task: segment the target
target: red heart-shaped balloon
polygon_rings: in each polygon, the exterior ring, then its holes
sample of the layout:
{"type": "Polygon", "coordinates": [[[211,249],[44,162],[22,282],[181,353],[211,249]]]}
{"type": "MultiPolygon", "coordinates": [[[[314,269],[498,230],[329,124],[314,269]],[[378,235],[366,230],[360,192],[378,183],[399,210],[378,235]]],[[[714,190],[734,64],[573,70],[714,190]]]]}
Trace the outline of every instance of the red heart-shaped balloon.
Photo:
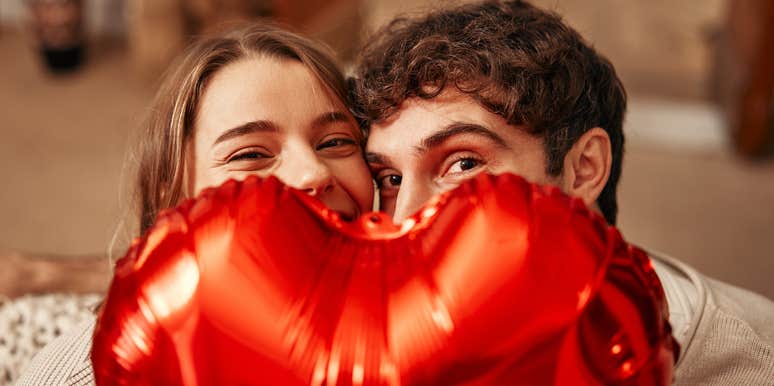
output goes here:
{"type": "Polygon", "coordinates": [[[543,385],[669,385],[677,346],[670,334],[663,292],[645,253],[624,243],[618,232],[582,204],[555,189],[533,185],[514,175],[481,176],[437,198],[398,226],[378,212],[347,223],[307,194],[285,187],[274,177],[264,181],[252,177],[242,182],[230,181],[160,215],[154,227],[117,263],[115,276],[97,324],[91,353],[97,384],[166,385],[543,385]]]}

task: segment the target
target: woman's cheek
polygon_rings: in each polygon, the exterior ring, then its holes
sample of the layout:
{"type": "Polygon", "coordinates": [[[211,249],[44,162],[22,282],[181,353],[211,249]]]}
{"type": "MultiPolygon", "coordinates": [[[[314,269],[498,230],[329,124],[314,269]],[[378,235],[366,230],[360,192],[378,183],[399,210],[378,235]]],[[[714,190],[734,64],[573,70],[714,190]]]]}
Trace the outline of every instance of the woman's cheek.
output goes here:
{"type": "Polygon", "coordinates": [[[341,186],[346,190],[353,200],[355,200],[358,206],[363,213],[371,211],[373,204],[374,186],[370,171],[362,158],[359,154],[355,157],[351,157],[336,163],[335,169],[336,178],[341,186]]]}
{"type": "Polygon", "coordinates": [[[231,173],[227,171],[220,169],[216,169],[208,169],[198,174],[196,179],[195,184],[194,196],[198,195],[202,190],[212,187],[217,187],[230,178],[231,173]]]}

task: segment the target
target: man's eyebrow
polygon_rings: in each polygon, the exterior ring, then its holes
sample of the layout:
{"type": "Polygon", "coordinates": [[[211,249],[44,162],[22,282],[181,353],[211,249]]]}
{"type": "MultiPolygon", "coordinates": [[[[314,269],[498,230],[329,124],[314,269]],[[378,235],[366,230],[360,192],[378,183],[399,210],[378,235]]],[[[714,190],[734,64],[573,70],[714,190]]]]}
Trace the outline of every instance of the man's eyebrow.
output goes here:
{"type": "Polygon", "coordinates": [[[507,144],[498,134],[478,124],[466,123],[453,123],[423,139],[417,149],[420,152],[424,152],[428,150],[439,146],[453,137],[462,134],[473,134],[483,136],[494,142],[497,145],[504,148],[510,148],[507,144]]]}
{"type": "Polygon", "coordinates": [[[365,159],[367,163],[372,164],[390,165],[390,160],[385,156],[381,154],[377,153],[370,152],[366,152],[365,155],[365,159]]]}
{"type": "Polygon", "coordinates": [[[227,130],[219,136],[214,142],[214,144],[218,144],[227,140],[244,135],[259,132],[274,132],[278,130],[277,126],[272,121],[260,120],[245,123],[243,124],[227,130]]]}

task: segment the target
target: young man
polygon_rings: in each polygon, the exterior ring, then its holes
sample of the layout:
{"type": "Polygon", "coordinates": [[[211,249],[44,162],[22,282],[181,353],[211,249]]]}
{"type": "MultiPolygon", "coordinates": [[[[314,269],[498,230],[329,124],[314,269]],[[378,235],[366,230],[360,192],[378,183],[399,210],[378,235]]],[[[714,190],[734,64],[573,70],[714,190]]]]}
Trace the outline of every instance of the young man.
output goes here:
{"type": "MultiPolygon", "coordinates": [[[[536,183],[557,185],[568,194],[578,197],[614,225],[617,213],[616,188],[621,171],[624,139],[622,125],[626,104],[626,93],[611,64],[597,53],[556,15],[519,1],[467,5],[413,19],[397,19],[379,33],[363,50],[354,89],[358,115],[370,132],[366,156],[380,189],[381,207],[399,221],[411,215],[432,196],[453,188],[478,173],[517,173],[536,183]]],[[[766,298],[704,277],[693,269],[667,256],[650,255],[665,289],[674,333],[682,348],[675,372],[676,385],[774,385],[774,304],[766,298]]]]}

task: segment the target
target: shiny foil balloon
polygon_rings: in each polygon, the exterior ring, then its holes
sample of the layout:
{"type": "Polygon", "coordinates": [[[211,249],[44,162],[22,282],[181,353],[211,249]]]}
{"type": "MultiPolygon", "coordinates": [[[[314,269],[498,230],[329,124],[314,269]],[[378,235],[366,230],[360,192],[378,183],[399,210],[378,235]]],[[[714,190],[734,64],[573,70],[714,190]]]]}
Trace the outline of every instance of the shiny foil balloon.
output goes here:
{"type": "Polygon", "coordinates": [[[555,189],[532,185],[513,175],[495,177],[482,175],[435,199],[409,219],[395,226],[384,214],[368,214],[348,223],[302,192],[285,187],[277,179],[230,181],[160,215],[154,227],[117,263],[115,277],[97,323],[92,350],[92,360],[98,385],[553,385],[668,385],[678,348],[670,333],[663,291],[645,253],[624,243],[617,231],[576,201],[555,189]]]}

